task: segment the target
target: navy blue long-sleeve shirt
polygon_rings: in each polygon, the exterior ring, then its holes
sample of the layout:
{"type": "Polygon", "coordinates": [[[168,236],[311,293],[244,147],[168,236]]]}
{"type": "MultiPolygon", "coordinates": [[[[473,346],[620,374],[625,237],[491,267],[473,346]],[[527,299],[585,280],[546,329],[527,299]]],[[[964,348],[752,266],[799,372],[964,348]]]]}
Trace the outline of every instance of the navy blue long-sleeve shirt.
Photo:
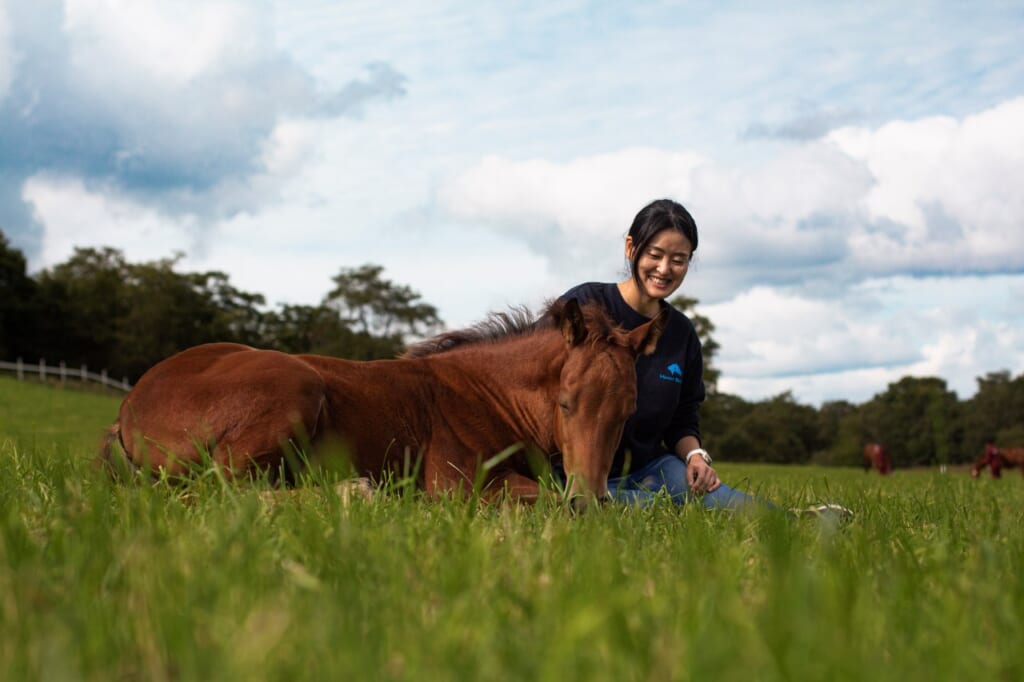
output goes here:
{"type": "MultiPolygon", "coordinates": [[[[637,411],[627,420],[611,471],[612,477],[638,470],[653,460],[669,452],[674,452],[675,445],[685,436],[693,436],[700,440],[699,417],[700,404],[705,398],[701,344],[693,324],[686,316],[662,300],[661,305],[672,310],[653,354],[639,357],[637,363],[637,411]]],[[[561,300],[575,298],[582,303],[592,301],[600,303],[615,322],[627,330],[631,330],[651,320],[630,307],[623,298],[616,283],[590,283],[579,284],[560,296],[561,300]]]]}

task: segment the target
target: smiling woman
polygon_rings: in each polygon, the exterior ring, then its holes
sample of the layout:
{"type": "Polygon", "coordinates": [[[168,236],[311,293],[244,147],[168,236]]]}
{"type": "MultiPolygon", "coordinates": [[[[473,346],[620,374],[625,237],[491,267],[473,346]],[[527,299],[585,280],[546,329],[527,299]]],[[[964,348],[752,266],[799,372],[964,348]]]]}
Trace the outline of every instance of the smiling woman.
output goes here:
{"type": "Polygon", "coordinates": [[[665,301],[681,286],[698,243],[697,223],[682,205],[668,198],[649,203],[637,214],[625,239],[625,253],[631,276],[618,284],[584,283],[569,290],[562,297],[599,302],[616,322],[627,329],[638,327],[659,314],[667,314],[669,321],[654,354],[637,362],[638,395],[636,412],[627,423],[614,460],[609,487],[614,497],[632,502],[650,498],[663,488],[680,503],[700,495],[707,506],[735,507],[748,503],[752,498],[721,484],[708,453],[700,446],[699,407],[705,396],[700,339],[689,319],[665,301]]]}
{"type": "MultiPolygon", "coordinates": [[[[737,508],[753,503],[768,504],[721,483],[708,452],[702,447],[699,424],[700,406],[705,397],[701,343],[692,321],[666,301],[681,287],[698,244],[698,229],[692,216],[681,204],[669,199],[659,199],[645,206],[636,216],[625,239],[625,253],[631,276],[618,283],[585,283],[568,290],[562,298],[599,302],[617,324],[628,330],[641,326],[660,314],[669,316],[654,353],[637,359],[637,410],[626,423],[614,460],[608,486],[613,497],[624,502],[647,503],[664,490],[679,505],[698,498],[709,508],[737,508]]],[[[829,506],[842,516],[849,513],[844,508],[829,506]]]]}

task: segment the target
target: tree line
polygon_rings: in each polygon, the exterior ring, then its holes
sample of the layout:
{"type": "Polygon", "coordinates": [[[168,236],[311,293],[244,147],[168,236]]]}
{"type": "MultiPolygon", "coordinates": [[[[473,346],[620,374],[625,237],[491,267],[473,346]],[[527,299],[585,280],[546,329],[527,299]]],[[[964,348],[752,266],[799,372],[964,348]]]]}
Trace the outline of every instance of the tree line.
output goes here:
{"type": "Polygon", "coordinates": [[[213,341],[236,342],[293,353],[314,353],[363,360],[393,357],[402,350],[408,337],[431,334],[441,329],[442,322],[435,307],[423,301],[413,289],[390,282],[382,276],[383,268],[374,264],[342,270],[333,279],[334,286],[318,305],[287,305],[269,309],[263,295],[236,288],[224,272],[178,272],[176,267],[183,256],[142,263],[130,263],[117,248],[77,248],[67,261],[29,276],[24,254],[11,247],[0,230],[0,358],[50,361],[107,370],[110,375],[134,382],[154,363],[190,346],[213,341]]]}
{"type": "MultiPolygon", "coordinates": [[[[231,341],[293,353],[314,353],[360,360],[392,358],[403,350],[408,340],[438,332],[444,327],[437,310],[411,288],[387,280],[378,264],[341,269],[320,304],[268,307],[263,295],[238,289],[224,272],[178,272],[181,256],[143,263],[130,263],[117,248],[77,248],[67,261],[30,276],[23,253],[11,246],[0,229],[0,359],[47,360],[109,371],[109,375],[135,381],[154,363],[185,348],[209,341],[231,341]]],[[[798,403],[789,392],[759,402],[718,391],[719,372],[714,362],[718,349],[712,321],[695,310],[699,301],[680,296],[670,301],[692,319],[702,340],[708,398],[702,411],[705,446],[725,461],[859,465],[865,442],[886,444],[897,467],[972,462],[986,442],[1024,447],[1024,374],[1013,378],[1008,371],[997,371],[978,378],[978,392],[969,400],[959,400],[940,377],[904,377],[862,405],[836,400],[818,408],[798,403]]]]}
{"type": "Polygon", "coordinates": [[[708,397],[701,411],[705,447],[721,456],[723,460],[856,466],[863,462],[863,447],[868,443],[885,444],[896,468],[970,463],[980,454],[986,443],[1024,447],[1024,374],[1014,377],[1006,370],[994,371],[977,378],[978,390],[972,398],[961,401],[941,377],[903,377],[861,405],[843,401],[829,401],[816,408],[798,403],[789,391],[755,403],[717,390],[719,372],[713,365],[719,345],[713,338],[714,324],[694,310],[697,300],[677,296],[670,302],[689,316],[702,340],[708,397]]]}

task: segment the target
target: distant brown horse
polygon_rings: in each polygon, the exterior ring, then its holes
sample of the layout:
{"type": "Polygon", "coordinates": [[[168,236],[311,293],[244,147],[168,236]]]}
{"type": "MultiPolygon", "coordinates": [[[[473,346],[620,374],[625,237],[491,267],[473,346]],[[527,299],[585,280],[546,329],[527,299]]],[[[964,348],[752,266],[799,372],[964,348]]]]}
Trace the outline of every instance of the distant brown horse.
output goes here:
{"type": "Polygon", "coordinates": [[[863,465],[865,472],[869,472],[873,468],[878,471],[880,475],[888,475],[892,470],[892,462],[889,454],[884,445],[876,443],[870,443],[864,446],[863,455],[863,465]]]}
{"type": "Polygon", "coordinates": [[[986,466],[990,468],[992,478],[1000,478],[1002,474],[1002,469],[1020,467],[1024,476],[1024,448],[1002,448],[990,443],[985,445],[983,452],[975,461],[971,470],[971,475],[976,478],[986,466]]]}
{"type": "Polygon", "coordinates": [[[256,470],[288,469],[288,443],[309,442],[314,461],[318,446],[335,440],[343,444],[358,475],[378,479],[420,458],[419,484],[431,494],[470,488],[482,473],[485,496],[492,499],[504,494],[527,501],[536,498],[539,488],[525,449],[560,458],[569,481],[568,495],[607,497],[608,472],[626,420],[636,408],[636,357],[653,351],[667,319],[665,313],[629,333],[612,324],[600,306],[572,301],[553,303],[537,323],[522,312],[492,316],[489,322],[428,340],[399,359],[359,362],[314,355],[292,355],[230,343],[200,345],[166,359],[148,370],[125,398],[100,457],[111,466],[122,456],[135,465],[182,476],[207,457],[233,477],[256,470]],[[527,447],[483,473],[480,462],[518,443],[527,447]]]}

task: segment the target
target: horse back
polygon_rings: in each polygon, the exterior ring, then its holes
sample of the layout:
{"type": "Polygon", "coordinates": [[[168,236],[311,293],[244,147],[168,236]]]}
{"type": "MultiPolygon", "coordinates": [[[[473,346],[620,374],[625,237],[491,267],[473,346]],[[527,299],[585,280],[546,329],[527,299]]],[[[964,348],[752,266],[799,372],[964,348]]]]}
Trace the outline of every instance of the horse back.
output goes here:
{"type": "Polygon", "coordinates": [[[448,417],[439,406],[438,392],[443,391],[446,384],[438,375],[435,363],[422,360],[391,359],[368,361],[354,361],[316,355],[299,355],[300,359],[316,371],[324,383],[325,407],[322,417],[321,431],[340,445],[360,475],[377,477],[387,470],[399,475],[421,457],[448,423],[448,417]]]}
{"type": "MultiPolygon", "coordinates": [[[[323,431],[340,437],[359,474],[374,477],[386,472],[402,475],[415,466],[419,483],[429,491],[454,488],[461,484],[471,488],[478,460],[492,456],[513,444],[531,442],[524,426],[532,417],[511,411],[509,403],[496,396],[515,382],[507,381],[501,369],[511,356],[494,346],[484,345],[427,357],[354,362],[319,356],[300,356],[324,379],[326,400],[323,431]]],[[[525,448],[503,461],[503,469],[527,474],[531,472],[525,448]]]]}
{"type": "Polygon", "coordinates": [[[144,374],[123,401],[119,414],[122,445],[133,461],[179,473],[191,464],[208,456],[214,461],[234,469],[257,465],[270,468],[281,461],[283,443],[296,438],[315,438],[324,397],[324,384],[317,372],[300,359],[283,353],[231,343],[213,343],[191,348],[160,362],[144,374]]]}
{"type": "Polygon", "coordinates": [[[999,452],[1010,466],[1019,466],[1024,465],[1024,448],[1000,448],[999,452]]]}

